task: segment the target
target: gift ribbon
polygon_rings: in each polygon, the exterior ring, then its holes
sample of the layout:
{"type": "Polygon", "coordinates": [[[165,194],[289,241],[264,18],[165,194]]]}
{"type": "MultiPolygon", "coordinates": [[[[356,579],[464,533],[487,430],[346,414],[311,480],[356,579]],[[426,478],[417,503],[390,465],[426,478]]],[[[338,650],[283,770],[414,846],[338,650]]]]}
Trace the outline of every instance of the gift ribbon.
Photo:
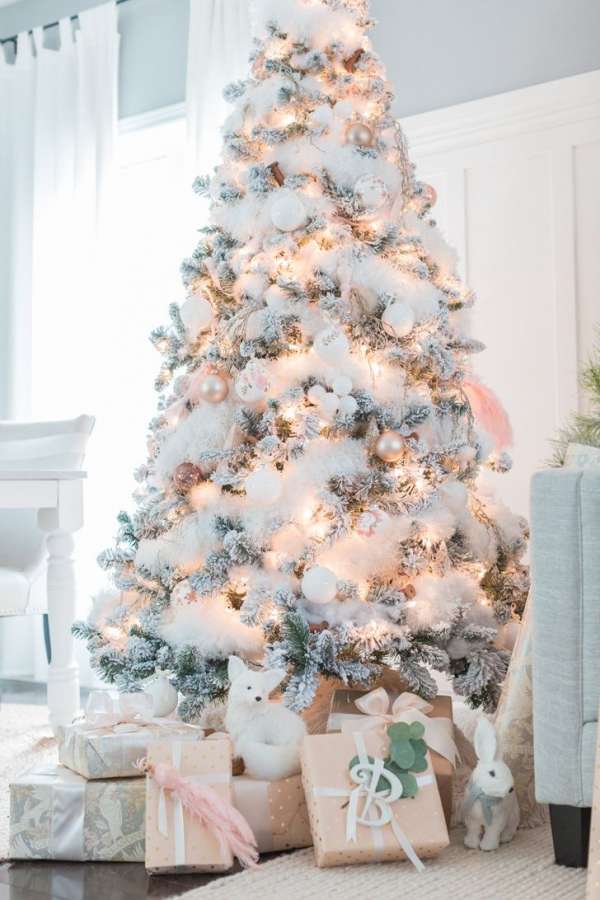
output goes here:
{"type": "Polygon", "coordinates": [[[404,692],[398,696],[390,706],[389,696],[384,688],[380,687],[355,700],[355,706],[365,715],[361,717],[353,716],[345,721],[344,716],[340,716],[341,728],[342,733],[354,733],[358,731],[366,731],[399,722],[410,724],[417,721],[424,726],[424,739],[429,748],[438,753],[450,762],[453,768],[460,757],[453,736],[453,722],[447,718],[430,718],[427,714],[433,710],[433,706],[411,692],[404,692]]]}
{"type": "Polygon", "coordinates": [[[84,860],[84,827],[86,780],[80,776],[56,766],[50,766],[37,769],[29,773],[19,781],[28,785],[40,785],[49,786],[51,791],[50,810],[50,833],[48,839],[49,856],[51,859],[76,861],[84,860]]]}
{"type": "MultiPolygon", "coordinates": [[[[356,843],[358,835],[358,824],[369,828],[374,846],[380,853],[384,848],[384,843],[382,829],[389,824],[396,840],[408,859],[420,873],[425,868],[408,837],[399,825],[391,805],[401,798],[403,790],[401,780],[392,772],[385,769],[383,759],[377,757],[371,762],[367,753],[362,732],[355,732],[353,735],[359,762],[350,769],[350,776],[358,787],[352,788],[313,787],[313,796],[337,798],[349,798],[346,817],[346,839],[348,843],[356,843]],[[378,790],[379,778],[384,778],[389,786],[378,790]],[[360,804],[364,798],[364,802],[361,809],[360,804]]],[[[420,787],[433,783],[433,777],[429,775],[417,776],[417,782],[420,787]]]]}

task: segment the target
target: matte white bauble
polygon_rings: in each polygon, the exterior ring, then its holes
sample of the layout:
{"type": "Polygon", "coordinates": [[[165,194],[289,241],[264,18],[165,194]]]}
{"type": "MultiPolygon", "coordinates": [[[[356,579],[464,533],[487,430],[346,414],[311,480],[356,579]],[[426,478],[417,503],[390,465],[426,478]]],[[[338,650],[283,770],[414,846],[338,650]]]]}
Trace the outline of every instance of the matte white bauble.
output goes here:
{"type": "Polygon", "coordinates": [[[319,405],[323,399],[327,394],[327,391],[320,385],[318,384],[311,387],[307,392],[307,397],[310,403],[314,405],[319,405]]]}
{"type": "Polygon", "coordinates": [[[353,385],[352,381],[348,376],[340,375],[333,380],[332,387],[333,390],[338,396],[343,397],[351,392],[353,385]]]}
{"type": "Polygon", "coordinates": [[[281,497],[282,487],[281,477],[274,471],[268,468],[263,468],[252,473],[246,478],[245,485],[246,496],[251,502],[262,505],[269,505],[274,503],[281,497]]]}
{"type": "Polygon", "coordinates": [[[326,128],[331,125],[333,118],[333,109],[328,105],[321,105],[314,109],[310,116],[310,123],[312,127],[319,128],[326,128]]]}
{"type": "Polygon", "coordinates": [[[227,397],[229,390],[227,379],[217,373],[213,373],[205,376],[200,383],[199,388],[199,393],[202,399],[207,402],[215,404],[220,403],[227,397]]]}
{"type": "Polygon", "coordinates": [[[319,332],[315,337],[314,346],[315,350],[320,358],[326,362],[334,364],[348,351],[348,340],[344,332],[332,327],[329,327],[319,332]]]}
{"type": "Polygon", "coordinates": [[[382,321],[383,327],[387,334],[399,338],[404,337],[410,333],[413,328],[415,320],[414,312],[410,306],[403,301],[393,301],[385,310],[382,316],[382,321]]]}
{"type": "Polygon", "coordinates": [[[166,675],[162,673],[158,673],[143,684],[144,692],[151,696],[153,705],[153,715],[156,717],[166,717],[176,709],[178,702],[178,693],[166,675]]]}
{"type": "Polygon", "coordinates": [[[268,393],[270,385],[266,371],[263,365],[255,361],[250,361],[237,378],[235,386],[236,392],[242,401],[249,403],[255,403],[265,399],[268,393]]]}
{"type": "Polygon", "coordinates": [[[387,186],[381,179],[371,175],[363,175],[355,183],[354,190],[366,214],[372,214],[388,203],[390,196],[387,186]]]}
{"type": "Polygon", "coordinates": [[[375,451],[378,457],[385,462],[394,462],[401,458],[404,450],[404,443],[401,435],[397,432],[391,430],[382,432],[376,444],[375,451]]]}
{"type": "Polygon", "coordinates": [[[267,313],[263,308],[259,310],[256,310],[249,315],[246,324],[246,340],[255,340],[261,337],[264,331],[267,313]]]}
{"type": "Polygon", "coordinates": [[[307,219],[306,207],[298,194],[290,190],[281,190],[276,193],[270,209],[270,213],[272,224],[281,231],[286,232],[291,232],[299,228],[304,225],[307,219]]]}
{"type": "Polygon", "coordinates": [[[211,304],[206,298],[196,295],[190,295],[180,308],[180,316],[187,333],[190,340],[194,340],[203,332],[209,329],[213,320],[213,309],[211,304]]]}
{"type": "Polygon", "coordinates": [[[340,400],[336,393],[329,392],[324,395],[319,403],[320,409],[326,418],[333,419],[339,410],[340,400]]]}
{"type": "Polygon", "coordinates": [[[307,600],[314,603],[327,603],[332,601],[335,597],[337,593],[337,579],[335,573],[326,567],[318,566],[314,566],[306,571],[301,582],[302,591],[307,600]]]}
{"type": "Polygon", "coordinates": [[[341,396],[339,403],[339,414],[345,416],[353,416],[357,412],[358,406],[357,401],[350,395],[341,396]]]}

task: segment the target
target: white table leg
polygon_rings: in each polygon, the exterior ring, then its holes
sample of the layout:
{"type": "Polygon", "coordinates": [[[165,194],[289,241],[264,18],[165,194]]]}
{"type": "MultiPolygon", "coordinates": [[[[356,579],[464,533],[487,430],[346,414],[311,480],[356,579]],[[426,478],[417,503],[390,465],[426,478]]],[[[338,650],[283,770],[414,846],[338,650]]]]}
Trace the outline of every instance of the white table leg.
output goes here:
{"type": "Polygon", "coordinates": [[[69,724],[79,711],[79,683],[78,668],[74,654],[74,639],[70,631],[77,613],[75,568],[73,558],[74,541],[72,536],[82,525],[82,482],[70,481],[60,485],[57,509],[41,509],[38,514],[39,526],[48,533],[47,542],[48,555],[47,588],[48,613],[51,643],[51,661],[48,673],[48,694],[49,720],[52,728],[69,724]]]}
{"type": "Polygon", "coordinates": [[[57,531],[48,535],[47,541],[48,555],[47,588],[48,611],[51,642],[51,661],[48,672],[48,700],[50,724],[54,728],[69,724],[79,711],[79,676],[74,654],[74,640],[70,629],[76,615],[76,584],[73,557],[74,540],[70,533],[57,531]]]}

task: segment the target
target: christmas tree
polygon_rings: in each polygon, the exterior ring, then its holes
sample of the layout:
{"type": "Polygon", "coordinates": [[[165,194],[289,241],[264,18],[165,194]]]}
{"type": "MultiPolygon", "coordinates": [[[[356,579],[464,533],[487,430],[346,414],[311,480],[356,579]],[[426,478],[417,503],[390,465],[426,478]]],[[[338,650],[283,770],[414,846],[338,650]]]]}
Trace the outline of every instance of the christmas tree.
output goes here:
{"type": "Polygon", "coordinates": [[[467,333],[474,295],[457,277],[455,257],[430,216],[435,190],[416,180],[398,122],[390,114],[392,94],[381,63],[370,42],[367,0],[258,0],[256,40],[248,79],[225,89],[233,109],[224,126],[222,164],[194,187],[210,199],[210,219],[192,256],[183,263],[184,301],[170,308],[170,323],[151,336],[163,359],[157,381],[158,413],[150,425],[147,462],[137,470],[136,512],[120,514],[116,546],[100,555],[101,566],[112,572],[115,590],[97,598],[89,620],[74,627],[87,640],[95,668],[123,691],[135,689],[157,670],[166,671],[183,698],[179,714],[193,720],[209,702],[226,696],[228,654],[287,669],[285,701],[296,710],[310,705],[322,676],[362,685],[374,681],[385,666],[397,671],[412,690],[427,698],[436,693],[432,669],[452,674],[455,690],[475,705],[494,708],[509,659],[497,636],[502,625],[523,611],[528,574],[521,562],[526,542],[526,523],[493,498],[477,481],[482,468],[507,470],[510,429],[498,401],[473,375],[470,357],[484,348],[467,333]]]}

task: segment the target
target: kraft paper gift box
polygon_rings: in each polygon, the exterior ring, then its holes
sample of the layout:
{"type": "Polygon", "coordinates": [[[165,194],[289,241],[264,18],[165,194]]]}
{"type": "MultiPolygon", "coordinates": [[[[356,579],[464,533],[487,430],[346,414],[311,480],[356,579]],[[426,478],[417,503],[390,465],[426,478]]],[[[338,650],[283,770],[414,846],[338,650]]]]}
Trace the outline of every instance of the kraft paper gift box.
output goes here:
{"type": "Polygon", "coordinates": [[[446,744],[448,748],[446,756],[436,750],[437,742],[429,746],[434,770],[437,781],[448,829],[451,827],[453,803],[453,785],[456,761],[458,757],[453,737],[454,728],[453,721],[452,697],[443,695],[438,695],[428,702],[409,692],[392,697],[392,704],[388,699],[387,692],[380,688],[368,693],[360,690],[346,688],[335,690],[332,697],[327,726],[328,733],[351,729],[352,723],[357,723],[360,728],[364,727],[364,720],[367,713],[361,711],[356,705],[356,701],[364,697],[369,697],[376,693],[379,695],[376,716],[381,717],[381,713],[387,714],[399,696],[403,696],[407,701],[402,709],[410,719],[410,710],[422,712],[430,719],[439,720],[433,727],[438,731],[439,746],[446,744]],[[453,761],[448,757],[454,754],[453,761]]]}
{"type": "Polygon", "coordinates": [[[315,851],[316,864],[320,867],[410,859],[417,868],[423,868],[422,859],[437,856],[450,842],[429,752],[426,753],[427,769],[417,776],[418,790],[414,798],[393,799],[387,790],[381,790],[380,782],[382,762],[388,751],[389,741],[385,732],[372,730],[364,732],[310,735],[305,738],[302,751],[302,774],[315,851]],[[357,756],[359,764],[354,766],[351,774],[349,764],[357,756]]]}
{"type": "Polygon", "coordinates": [[[259,853],[309,847],[313,844],[301,775],[297,775],[276,781],[268,781],[255,779],[242,775],[233,778],[233,803],[247,821],[255,835],[259,853]]]}
{"type": "Polygon", "coordinates": [[[84,719],[62,729],[59,738],[59,763],[88,779],[99,779],[143,776],[143,772],[135,767],[135,763],[146,754],[148,747],[153,741],[175,738],[181,741],[197,741],[203,739],[204,733],[202,729],[177,720],[152,718],[152,699],[148,694],[138,693],[113,696],[107,692],[98,691],[90,694],[84,719]]]}
{"type": "MultiPolygon", "coordinates": [[[[225,872],[233,866],[233,857],[230,851],[222,847],[216,835],[188,812],[172,792],[162,789],[150,775],[146,781],[146,868],[149,873],[184,872],[225,872]]],[[[227,739],[212,739],[195,743],[176,741],[153,743],[148,750],[147,765],[156,767],[160,764],[171,766],[182,776],[198,784],[208,785],[224,800],[232,804],[232,757],[231,742],[227,739]]]]}
{"type": "Polygon", "coordinates": [[[12,859],[46,859],[80,861],[140,862],[144,860],[145,782],[140,778],[90,781],[61,766],[46,766],[24,774],[10,783],[10,855],[12,859]]]}

